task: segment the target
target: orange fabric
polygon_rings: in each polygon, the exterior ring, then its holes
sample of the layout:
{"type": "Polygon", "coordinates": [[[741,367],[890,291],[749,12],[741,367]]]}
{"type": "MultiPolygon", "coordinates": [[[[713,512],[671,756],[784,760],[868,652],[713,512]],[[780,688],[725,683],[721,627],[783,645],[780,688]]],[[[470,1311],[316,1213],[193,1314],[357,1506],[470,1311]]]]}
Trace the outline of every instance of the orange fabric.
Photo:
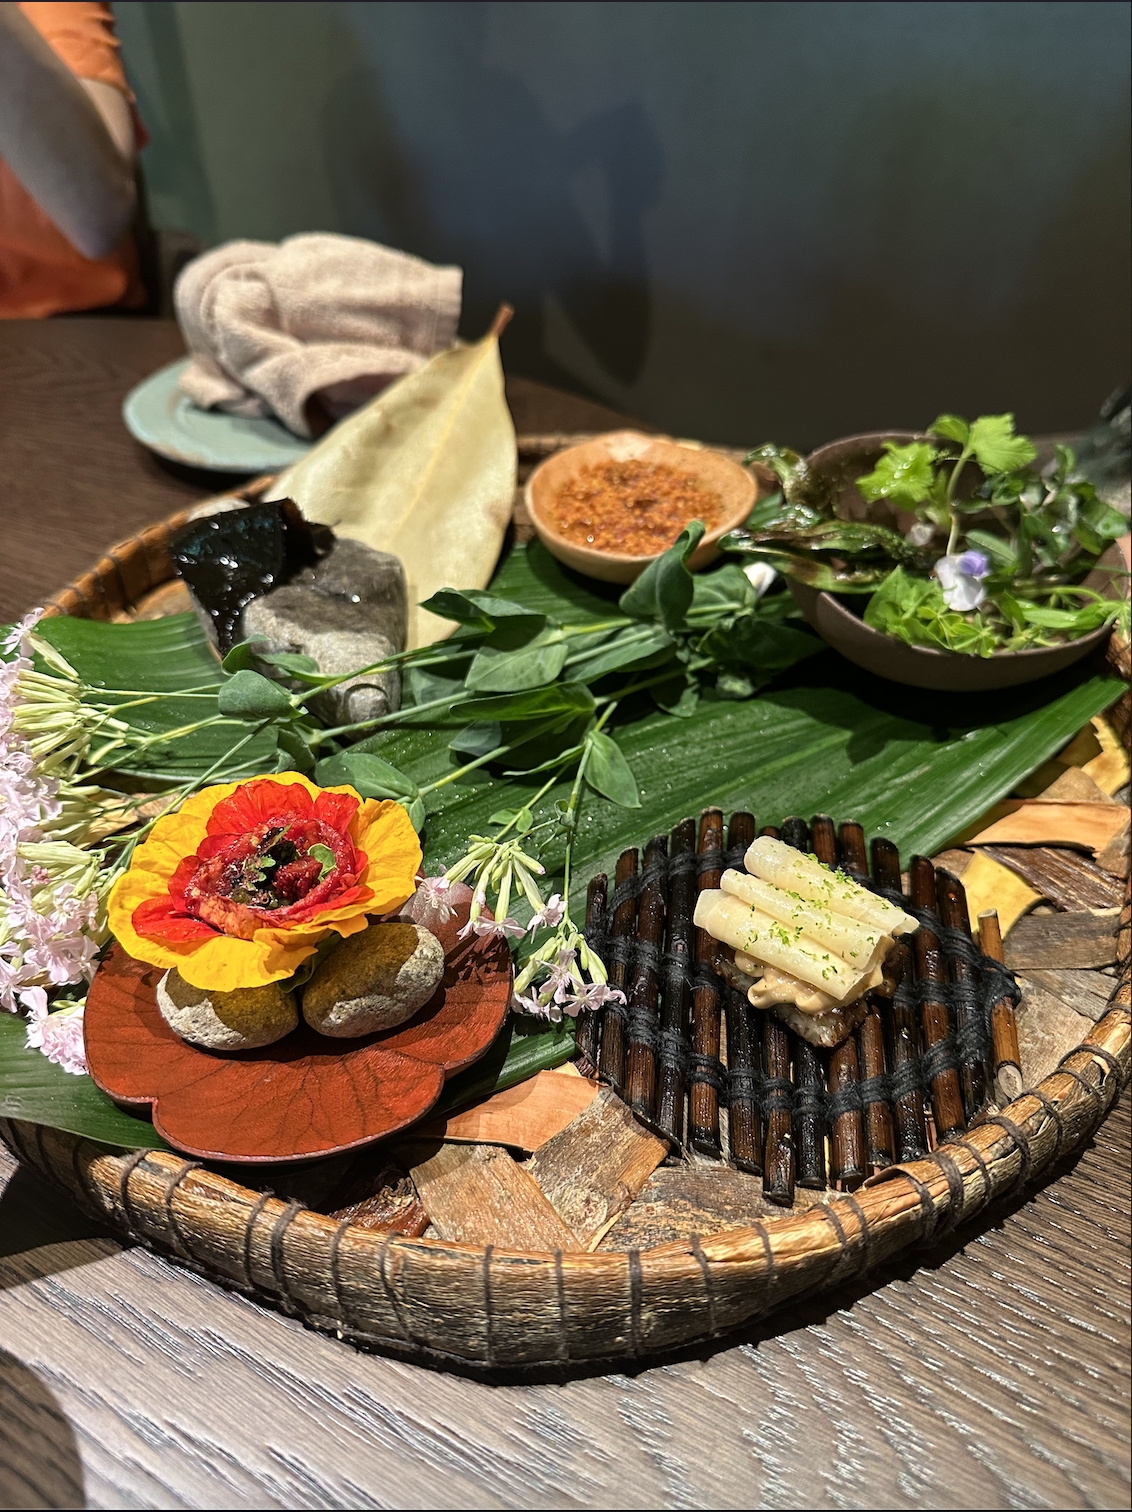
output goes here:
{"type": "MultiPolygon", "coordinates": [[[[116,306],[135,308],[145,303],[146,293],[139,274],[136,244],[129,231],[110,255],[92,261],[77,251],[28,193],[6,164],[0,159],[0,319],[39,318],[61,312],[116,306]]],[[[120,89],[133,106],[133,97],[126,80],[109,5],[86,0],[69,3],[19,3],[20,10],[77,78],[96,80],[120,89]]],[[[135,129],[139,148],[147,139],[135,112],[135,129]]]]}

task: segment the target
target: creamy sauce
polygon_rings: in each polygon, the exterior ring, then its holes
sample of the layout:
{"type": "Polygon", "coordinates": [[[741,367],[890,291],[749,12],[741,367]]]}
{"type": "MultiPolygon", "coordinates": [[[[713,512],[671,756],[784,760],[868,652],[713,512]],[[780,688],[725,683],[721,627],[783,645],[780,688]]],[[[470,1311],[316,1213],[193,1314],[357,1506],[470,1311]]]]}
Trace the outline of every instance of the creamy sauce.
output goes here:
{"type": "MultiPolygon", "coordinates": [[[[735,965],[739,970],[756,979],[746,995],[755,1008],[766,1009],[779,1004],[789,1003],[806,1013],[816,1015],[844,1006],[842,1001],[778,968],[766,965],[743,952],[735,951],[735,965]]],[[[874,969],[869,980],[863,984],[862,993],[880,984],[882,974],[879,967],[874,969]]]]}

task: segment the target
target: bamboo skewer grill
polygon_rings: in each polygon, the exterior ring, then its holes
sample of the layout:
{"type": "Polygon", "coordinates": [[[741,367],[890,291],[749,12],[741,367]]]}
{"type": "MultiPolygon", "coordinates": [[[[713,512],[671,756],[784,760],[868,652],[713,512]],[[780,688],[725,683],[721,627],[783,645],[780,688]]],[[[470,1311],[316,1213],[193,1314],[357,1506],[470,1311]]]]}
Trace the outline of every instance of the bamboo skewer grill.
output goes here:
{"type": "Polygon", "coordinates": [[[782,840],[851,875],[916,915],[921,925],[909,942],[897,941],[887,964],[896,981],[892,997],[872,992],[864,1022],[833,1050],[818,1050],[768,1011],[757,1010],[714,969],[719,946],[703,931],[692,928],[694,861],[700,889],[717,886],[724,865],[738,867],[757,826],[749,812],[732,815],[723,849],[724,815],[711,808],[700,817],[696,855],[691,852],[693,820],[685,820],[668,836],[653,837],[643,854],[628,849],[618,858],[611,920],[601,906],[608,884],[602,875],[591,882],[586,931],[595,948],[609,956],[613,984],[624,986],[629,1002],[588,1019],[580,1038],[584,1065],[620,1091],[621,1039],[628,1023],[628,1070],[624,1096],[639,1119],[669,1140],[673,1147],[763,1176],[763,1196],[778,1205],[793,1205],[796,1187],[851,1192],[896,1160],[917,1159],[966,1131],[994,1107],[993,1095],[1017,1070],[1017,1035],[1007,1033],[1018,991],[1002,962],[996,915],[983,922],[990,949],[983,957],[972,939],[964,890],[959,880],[922,857],[911,858],[909,897],[901,891],[899,856],[888,841],[876,841],[870,877],[861,826],[848,822],[838,832],[829,816],[784,821],[782,840]],[[930,1128],[925,1115],[925,1098],[933,1109],[930,1128]]]}

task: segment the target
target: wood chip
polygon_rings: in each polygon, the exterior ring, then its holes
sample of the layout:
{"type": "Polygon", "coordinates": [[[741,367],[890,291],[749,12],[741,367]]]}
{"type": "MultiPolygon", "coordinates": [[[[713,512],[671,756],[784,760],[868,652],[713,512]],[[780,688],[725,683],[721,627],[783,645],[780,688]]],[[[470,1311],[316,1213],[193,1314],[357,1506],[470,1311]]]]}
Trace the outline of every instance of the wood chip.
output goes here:
{"type": "Polygon", "coordinates": [[[1032,969],[1019,979],[1023,987],[1028,983],[1061,1001],[1075,1012],[1095,1021],[1108,1011],[1109,999],[1116,984],[1114,978],[1095,971],[1064,969],[1032,969]]]}
{"type": "Polygon", "coordinates": [[[1004,937],[1020,918],[1040,902],[1041,894],[1029,886],[1013,871],[980,851],[976,853],[963,873],[963,883],[966,894],[970,920],[974,925],[980,913],[992,909],[997,910],[1001,932],[1004,937]]]}
{"type": "Polygon", "coordinates": [[[1124,891],[1119,880],[1080,853],[1062,847],[987,846],[983,852],[1010,869],[1030,886],[1060,909],[1072,912],[1098,908],[1119,907],[1124,891]]]}
{"type": "Polygon", "coordinates": [[[348,1220],[352,1225],[374,1231],[399,1233],[408,1237],[420,1237],[428,1226],[429,1218],[418,1199],[410,1179],[406,1177],[396,1185],[384,1188],[359,1201],[334,1210],[328,1216],[340,1222],[348,1220]]]}
{"type": "Polygon", "coordinates": [[[1128,811],[1121,805],[1110,805],[1092,802],[1052,802],[1036,800],[1010,800],[995,808],[1007,811],[965,842],[972,845],[1012,843],[1079,846],[1092,851],[1102,851],[1129,822],[1128,811]]]}
{"type": "Polygon", "coordinates": [[[1031,1088],[1055,1070],[1063,1056],[1078,1045],[1092,1027],[1093,1020],[1076,1012],[1060,999],[1031,984],[1026,984],[1022,1001],[1016,1013],[1023,1085],[1031,1088]]]}
{"type": "Polygon", "coordinates": [[[443,1144],[428,1159],[413,1167],[411,1174],[436,1237],[452,1241],[531,1251],[579,1251],[583,1246],[559,1216],[531,1176],[503,1148],[479,1145],[443,1144]]]}
{"type": "Polygon", "coordinates": [[[521,1084],[497,1093],[474,1106],[443,1118],[428,1121],[414,1129],[414,1135],[455,1141],[493,1144],[533,1151],[567,1127],[598,1095],[599,1085],[574,1073],[542,1071],[521,1084]]]}
{"type": "Polygon", "coordinates": [[[1101,911],[1080,913],[1057,913],[1020,919],[1004,941],[1006,965],[1013,970],[1087,968],[1110,965],[1116,961],[1116,934],[1120,910],[1109,909],[1101,911]]]}
{"type": "Polygon", "coordinates": [[[1132,834],[1127,826],[1113,838],[1106,847],[1097,854],[1097,862],[1098,866],[1120,878],[1128,878],[1132,859],[1132,834]]]}
{"type": "Polygon", "coordinates": [[[586,1244],[628,1206],[668,1151],[666,1142],[649,1133],[611,1089],[603,1087],[585,1110],[565,1129],[538,1149],[526,1167],[551,1204],[581,1242],[586,1244]]]}
{"type": "Polygon", "coordinates": [[[962,877],[973,858],[973,852],[966,849],[947,849],[931,859],[936,869],[943,869],[958,877],[962,877]]]}
{"type": "Polygon", "coordinates": [[[1104,713],[1094,717],[1091,722],[1101,749],[1101,754],[1086,762],[1083,768],[1108,795],[1115,793],[1128,783],[1132,770],[1129,754],[1118,733],[1104,713]]]}
{"type": "MultiPolygon", "coordinates": [[[[599,1251],[641,1249],[748,1225],[761,1218],[782,1218],[788,1211],[764,1199],[761,1178],[723,1167],[709,1167],[680,1164],[656,1169],[630,1207],[617,1220],[596,1246],[599,1251]]],[[[798,1189],[797,1197],[817,1196],[798,1189]]],[[[797,1209],[810,1204],[798,1202],[797,1209]]]]}
{"type": "Polygon", "coordinates": [[[1043,801],[1070,802],[1092,802],[1112,805],[1116,800],[1103,790],[1089,773],[1078,767],[1069,767],[1041,794],[1043,801]]]}

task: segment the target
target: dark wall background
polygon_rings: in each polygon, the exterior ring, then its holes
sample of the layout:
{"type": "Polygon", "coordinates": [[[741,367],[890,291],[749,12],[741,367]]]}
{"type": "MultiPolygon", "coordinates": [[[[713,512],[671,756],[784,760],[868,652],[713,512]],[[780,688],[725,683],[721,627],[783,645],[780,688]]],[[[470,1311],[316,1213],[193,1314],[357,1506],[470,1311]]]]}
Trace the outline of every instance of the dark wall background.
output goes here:
{"type": "Polygon", "coordinates": [[[210,244],[237,236],[272,239],[315,228],[367,236],[465,269],[464,334],[479,335],[503,298],[518,308],[503,348],[508,369],[588,392],[678,433],[740,444],[772,438],[804,446],[860,429],[924,425],[942,408],[969,414],[1013,408],[1025,429],[1059,432],[1085,425],[1129,368],[1129,7],[1123,3],[330,3],[194,3],[117,3],[124,57],[153,141],[143,156],[155,224],[194,231],[210,244]]]}

